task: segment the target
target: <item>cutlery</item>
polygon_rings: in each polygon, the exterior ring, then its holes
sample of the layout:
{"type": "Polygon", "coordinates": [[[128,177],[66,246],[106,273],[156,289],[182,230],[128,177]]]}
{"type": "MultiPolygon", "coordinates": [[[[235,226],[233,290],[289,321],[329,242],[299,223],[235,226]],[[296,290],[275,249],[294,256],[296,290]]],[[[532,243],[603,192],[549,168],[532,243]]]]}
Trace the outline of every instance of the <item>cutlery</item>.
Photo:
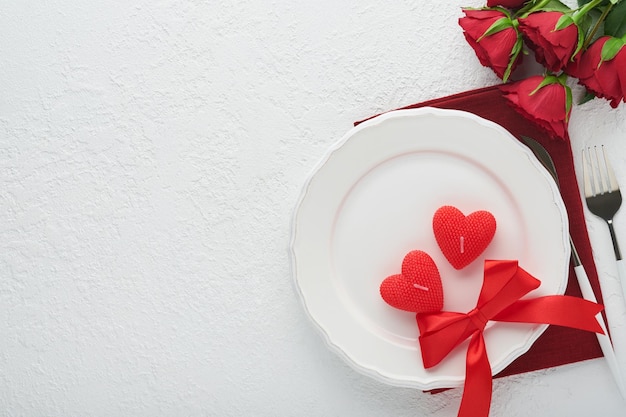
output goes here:
{"type": "MultiPolygon", "coordinates": [[[[596,333],[599,344],[622,397],[626,400],[626,387],[623,380],[618,362],[601,313],[600,312],[596,318],[602,329],[604,334],[596,333]]],[[[592,288],[587,274],[582,264],[570,234],[571,257],[573,264],[576,277],[584,299],[598,303],[592,288]]],[[[558,177],[552,158],[544,147],[534,139],[522,135],[522,140],[531,150],[537,158],[552,176],[558,188],[559,184],[558,177]]]]}
{"type": "Polygon", "coordinates": [[[583,151],[583,172],[584,190],[587,206],[591,213],[603,219],[607,223],[612,241],[614,251],[618,270],[618,274],[624,296],[626,296],[626,265],[622,257],[613,226],[613,217],[620,208],[622,200],[622,196],[611,165],[606,155],[604,146],[601,147],[601,156],[597,149],[594,145],[593,152],[590,147],[583,151]]]}

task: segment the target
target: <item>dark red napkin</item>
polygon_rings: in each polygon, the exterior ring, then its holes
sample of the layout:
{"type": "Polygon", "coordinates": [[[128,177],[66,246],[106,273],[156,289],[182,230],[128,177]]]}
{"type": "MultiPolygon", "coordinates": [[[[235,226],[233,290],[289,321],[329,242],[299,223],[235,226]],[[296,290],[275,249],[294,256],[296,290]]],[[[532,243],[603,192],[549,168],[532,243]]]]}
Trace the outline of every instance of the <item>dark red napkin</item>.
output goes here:
{"type": "MultiPolygon", "coordinates": [[[[524,118],[509,106],[497,86],[488,87],[469,91],[404,107],[397,110],[425,107],[433,107],[466,111],[492,121],[504,127],[516,137],[528,136],[543,144],[552,157],[557,170],[562,195],[569,217],[570,233],[586,270],[599,303],[603,301],[584,217],[583,207],[575,174],[571,145],[569,142],[551,139],[545,132],[524,118]]],[[[499,377],[537,370],[595,358],[603,356],[595,335],[590,332],[550,325],[529,350],[497,375],[499,377]]],[[[581,292],[571,265],[566,294],[581,297],[581,292]]]]}

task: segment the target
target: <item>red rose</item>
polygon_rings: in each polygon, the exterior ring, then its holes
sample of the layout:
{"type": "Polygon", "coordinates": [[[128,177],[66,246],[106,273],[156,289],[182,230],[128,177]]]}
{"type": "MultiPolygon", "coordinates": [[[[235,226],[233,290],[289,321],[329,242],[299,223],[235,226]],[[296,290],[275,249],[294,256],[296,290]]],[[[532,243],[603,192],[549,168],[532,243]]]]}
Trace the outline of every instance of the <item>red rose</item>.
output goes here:
{"type": "Polygon", "coordinates": [[[568,140],[568,123],[571,110],[571,91],[564,81],[555,76],[541,76],[537,75],[514,83],[502,85],[500,89],[509,103],[516,111],[548,132],[552,137],[564,140],[568,140]]]}
{"type": "Polygon", "coordinates": [[[570,75],[579,79],[579,83],[583,85],[596,96],[610,100],[611,107],[616,108],[621,101],[626,101],[626,49],[622,40],[608,36],[603,36],[594,42],[576,61],[572,63],[566,68],[566,72],[570,75]],[[606,42],[611,42],[606,49],[605,48],[606,42]],[[603,48],[606,51],[603,59],[603,48]]]}
{"type": "Polygon", "coordinates": [[[526,2],[529,0],[488,0],[487,2],[487,6],[489,7],[493,7],[500,6],[513,9],[517,8],[521,6],[526,2]]]}
{"type": "Polygon", "coordinates": [[[475,52],[481,64],[492,69],[500,78],[506,81],[510,74],[521,61],[522,39],[513,22],[504,12],[497,10],[476,10],[464,9],[465,17],[459,18],[459,25],[463,28],[466,39],[475,52]]]}
{"type": "Polygon", "coordinates": [[[568,17],[563,18],[563,13],[554,11],[555,12],[544,12],[532,13],[528,17],[519,19],[519,29],[527,41],[528,47],[534,51],[537,61],[553,72],[559,72],[568,64],[577,47],[579,39],[579,30],[577,25],[568,17]],[[562,18],[562,22],[567,22],[568,25],[557,30],[557,25],[562,18]]]}

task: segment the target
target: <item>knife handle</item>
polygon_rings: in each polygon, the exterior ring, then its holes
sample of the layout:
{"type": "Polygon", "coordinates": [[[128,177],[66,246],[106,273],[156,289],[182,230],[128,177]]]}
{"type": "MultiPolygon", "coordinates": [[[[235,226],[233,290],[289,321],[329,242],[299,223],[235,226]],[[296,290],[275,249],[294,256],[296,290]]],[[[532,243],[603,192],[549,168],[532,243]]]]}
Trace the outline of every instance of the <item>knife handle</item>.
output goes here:
{"type": "MultiPolygon", "coordinates": [[[[619,362],[618,362],[601,313],[596,316],[597,321],[605,334],[596,333],[597,338],[605,359],[613,376],[622,398],[626,400],[626,387],[622,378],[619,362]]],[[[597,301],[586,272],[582,264],[574,267],[575,274],[584,299],[597,303],[597,301]]]]}
{"type": "MultiPolygon", "coordinates": [[[[574,267],[575,274],[583,297],[585,299],[592,302],[597,303],[597,298],[596,298],[585,270],[583,266],[579,265],[574,267]]],[[[605,325],[603,320],[602,320],[601,326],[605,325]]]]}

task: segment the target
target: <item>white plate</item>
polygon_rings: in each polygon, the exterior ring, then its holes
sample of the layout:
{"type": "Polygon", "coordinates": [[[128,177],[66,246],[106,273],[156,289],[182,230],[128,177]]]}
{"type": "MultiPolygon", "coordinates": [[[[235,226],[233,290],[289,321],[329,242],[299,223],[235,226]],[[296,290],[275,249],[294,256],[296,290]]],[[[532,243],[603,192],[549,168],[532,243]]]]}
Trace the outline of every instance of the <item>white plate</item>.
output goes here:
{"type": "MultiPolygon", "coordinates": [[[[454,351],[439,365],[429,370],[424,369],[417,339],[419,335],[414,314],[392,308],[380,298],[379,285],[386,276],[399,273],[404,254],[417,249],[427,251],[439,267],[444,287],[444,311],[469,312],[475,305],[481,285],[484,259],[517,259],[522,267],[543,282],[529,297],[564,293],[568,275],[569,247],[566,210],[554,181],[529,151],[501,126],[466,112],[428,108],[390,112],[361,124],[344,136],[316,169],[305,186],[294,216],[291,246],[293,274],[306,311],[322,332],[328,344],[358,370],[390,384],[428,389],[458,386],[464,382],[466,342],[454,351]],[[436,243],[432,230],[432,215],[441,205],[454,205],[466,214],[478,210],[488,210],[496,217],[497,225],[495,237],[484,253],[466,268],[457,271],[446,261],[436,243]]],[[[490,322],[484,334],[493,374],[500,371],[528,349],[548,326],[542,325],[498,323],[490,322]]]]}

